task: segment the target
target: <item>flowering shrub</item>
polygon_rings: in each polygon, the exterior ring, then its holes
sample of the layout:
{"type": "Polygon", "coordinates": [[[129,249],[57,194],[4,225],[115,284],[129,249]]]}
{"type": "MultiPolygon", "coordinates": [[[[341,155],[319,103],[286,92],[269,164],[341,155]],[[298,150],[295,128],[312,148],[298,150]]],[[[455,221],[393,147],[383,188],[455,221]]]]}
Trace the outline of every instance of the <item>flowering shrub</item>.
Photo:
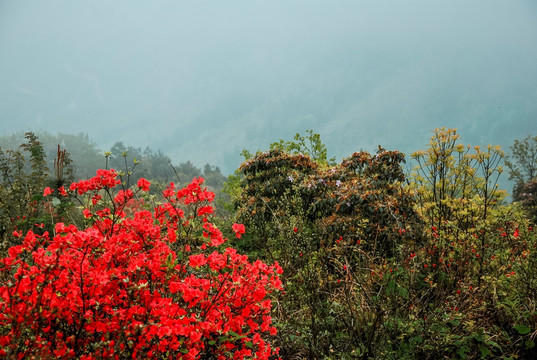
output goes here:
{"type": "MultiPolygon", "coordinates": [[[[17,239],[12,236],[13,231],[27,231],[32,228],[36,231],[42,231],[34,226],[34,224],[41,224],[48,216],[43,200],[42,192],[44,187],[52,180],[49,178],[45,151],[42,144],[34,133],[29,132],[24,135],[25,140],[17,150],[8,150],[0,148],[0,257],[6,256],[8,248],[17,243],[17,239]]],[[[64,155],[61,163],[65,168],[65,180],[71,179],[72,169],[68,156],[64,155]]]]}
{"type": "Polygon", "coordinates": [[[256,155],[241,165],[240,196],[236,196],[237,216],[247,227],[245,250],[258,256],[278,260],[285,272],[282,280],[286,288],[276,305],[277,343],[283,358],[373,359],[492,358],[496,359],[537,358],[535,342],[537,335],[537,235],[517,205],[508,207],[502,200],[504,195],[495,185],[502,169],[498,166],[504,153],[497,146],[482,148],[459,145],[455,130],[438,129],[431,140],[429,149],[415,154],[418,167],[412,176],[406,177],[402,167],[404,156],[400,152],[380,150],[374,155],[359,151],[335,166],[318,162],[306,155],[285,152],[278,148],[256,155]]]}
{"type": "Polygon", "coordinates": [[[358,151],[337,165],[318,164],[307,155],[287,153],[278,149],[258,154],[241,165],[243,191],[237,201],[238,217],[256,236],[246,244],[255,249],[257,256],[278,260],[286,272],[283,279],[286,291],[278,303],[278,340],[284,356],[290,358],[374,358],[382,344],[394,333],[381,328],[380,324],[387,321],[388,307],[402,306],[408,299],[408,287],[389,285],[396,290],[384,295],[388,280],[378,276],[370,276],[371,272],[386,273],[387,259],[399,257],[403,240],[409,249],[418,239],[420,221],[414,211],[414,198],[404,185],[403,154],[396,151],[387,151],[381,148],[375,155],[358,151]],[[405,292],[407,299],[398,295],[405,292]]]}
{"type": "MultiPolygon", "coordinates": [[[[215,195],[202,187],[204,179],[196,179],[184,189],[176,190],[172,182],[163,193],[166,203],[150,207],[142,201],[133,206],[136,197],[149,191],[150,183],[143,178],[138,181],[137,188],[116,190],[120,182],[114,170],[99,170],[94,178],[70,184],[69,194],[82,203],[85,226],[60,223],[55,225],[54,234],[15,233],[21,240],[21,244],[10,248],[7,257],[0,259],[0,356],[27,358],[34,356],[41,358],[170,358],[193,359],[208,356],[219,359],[266,359],[277,353],[268,340],[277,330],[271,325],[269,293],[281,288],[279,264],[268,265],[260,261],[251,262],[231,248],[220,251],[218,247],[225,242],[221,231],[206,218],[214,211],[210,204],[215,195]]],[[[244,232],[244,227],[234,226],[237,236],[244,232]]],[[[48,188],[43,195],[53,196],[54,192],[48,188]]]]}

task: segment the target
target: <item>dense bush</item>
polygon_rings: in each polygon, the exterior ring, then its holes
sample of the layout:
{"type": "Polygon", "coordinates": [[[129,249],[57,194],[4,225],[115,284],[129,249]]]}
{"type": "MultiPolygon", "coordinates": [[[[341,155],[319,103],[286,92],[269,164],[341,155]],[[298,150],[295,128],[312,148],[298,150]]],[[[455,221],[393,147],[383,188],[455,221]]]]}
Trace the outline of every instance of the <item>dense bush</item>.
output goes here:
{"type": "MultiPolygon", "coordinates": [[[[259,153],[241,166],[243,192],[237,202],[239,219],[255,234],[243,248],[262,257],[278,261],[284,269],[283,279],[286,291],[279,304],[280,345],[286,356],[303,356],[311,358],[320,358],[329,354],[336,358],[363,356],[367,357],[376,356],[378,345],[391,334],[384,331],[384,337],[379,335],[387,313],[379,307],[384,298],[374,294],[385,285],[382,277],[371,277],[371,273],[380,272],[402,252],[404,243],[415,245],[414,224],[419,224],[420,220],[415,213],[412,193],[405,188],[401,163],[404,157],[399,152],[380,149],[374,156],[365,152],[355,153],[338,165],[318,164],[305,154],[291,154],[275,149],[265,153],[259,153]]],[[[397,288],[400,293],[409,291],[397,288]]]]}
{"type": "MultiPolygon", "coordinates": [[[[221,198],[222,212],[210,204],[215,197],[198,178],[182,189],[163,183],[150,185],[121,154],[125,171],[101,170],[93,179],[70,183],[67,154],[58,149],[54,175],[48,176],[38,138],[29,135],[22,150],[29,152],[29,168],[22,152],[2,152],[1,215],[3,256],[0,260],[0,353],[5,356],[47,358],[186,358],[197,359],[229,358],[338,359],[506,359],[537,358],[537,234],[532,221],[532,181],[527,181],[526,197],[508,205],[505,193],[496,186],[504,153],[497,146],[482,148],[463,145],[455,129],[436,129],[427,148],[412,155],[417,166],[410,175],[403,172],[404,155],[398,151],[356,152],[338,164],[329,159],[319,136],[310,131],[307,136],[272,144],[269,151],[251,154],[225,185],[234,207],[221,198]],[[232,247],[223,250],[224,233],[229,237],[232,247]]],[[[180,178],[194,168],[187,163],[178,173],[180,178]]],[[[205,175],[213,172],[218,182],[217,170],[206,166],[205,175]]]]}
{"type": "MultiPolygon", "coordinates": [[[[136,197],[141,193],[149,191],[150,183],[144,179],[139,180],[135,189],[117,188],[121,182],[114,170],[99,170],[94,178],[70,184],[69,190],[45,188],[44,194],[53,206],[56,197],[71,197],[82,205],[84,225],[57,223],[51,233],[13,232],[22,243],[10,248],[7,257],[1,259],[0,306],[0,353],[4,356],[22,358],[170,358],[196,359],[201,358],[235,359],[252,358],[267,359],[277,351],[267,340],[276,333],[270,314],[272,303],[267,296],[282,286],[277,274],[282,270],[277,264],[269,266],[258,260],[252,263],[233,249],[217,250],[225,240],[221,233],[207,218],[215,210],[210,204],[215,195],[202,187],[203,180],[197,179],[183,189],[176,190],[172,182],[164,192],[165,203],[149,206],[150,197],[136,197]]],[[[239,225],[234,225],[238,237],[245,230],[239,225]]]]}
{"type": "MultiPolygon", "coordinates": [[[[73,171],[69,155],[58,147],[53,162],[54,175],[50,176],[47,164],[47,159],[43,145],[39,140],[36,135],[30,132],[26,134],[24,141],[17,150],[0,149],[0,256],[7,254],[7,249],[11,246],[17,244],[17,240],[12,236],[14,231],[26,232],[31,229],[40,235],[46,230],[51,230],[51,215],[50,210],[43,198],[43,189],[47,186],[58,188],[72,181],[73,171]]],[[[59,206],[56,215],[63,216],[65,208],[59,206]]]]}
{"type": "Polygon", "coordinates": [[[245,242],[238,245],[256,256],[279,261],[284,270],[283,280],[285,291],[279,300],[275,320],[282,355],[287,358],[334,359],[373,358],[385,359],[470,358],[514,358],[534,355],[535,317],[535,290],[537,283],[536,252],[537,236],[518,206],[503,204],[503,193],[496,186],[503,154],[498,147],[474,148],[459,144],[455,130],[437,129],[428,149],[413,155],[419,166],[414,174],[407,178],[402,171],[403,154],[381,149],[374,156],[365,152],[355,153],[338,165],[313,160],[307,153],[296,153],[305,147],[280,141],[269,152],[258,153],[242,164],[241,196],[236,196],[239,219],[246,224],[245,242]]]}

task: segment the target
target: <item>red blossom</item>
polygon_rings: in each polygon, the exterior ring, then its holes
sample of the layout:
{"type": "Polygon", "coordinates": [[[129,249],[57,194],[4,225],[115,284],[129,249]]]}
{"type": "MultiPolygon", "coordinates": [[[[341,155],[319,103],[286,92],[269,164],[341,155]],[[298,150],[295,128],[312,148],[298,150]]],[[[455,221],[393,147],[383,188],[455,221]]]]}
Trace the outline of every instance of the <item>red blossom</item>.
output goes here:
{"type": "MultiPolygon", "coordinates": [[[[230,248],[203,255],[198,243],[184,243],[181,251],[192,252],[187,258],[173,251],[169,245],[182,236],[181,227],[197,223],[184,221],[182,210],[177,207],[178,202],[198,208],[204,217],[210,213],[206,203],[214,200],[214,195],[199,186],[204,182],[201,178],[176,193],[171,185],[166,192],[168,202],[150,211],[146,209],[119,211],[115,207],[123,207],[135,195],[129,190],[121,190],[101,203],[101,197],[110,194],[100,190],[114,188],[119,182],[113,170],[100,170],[94,178],[73,183],[70,189],[86,196],[88,207],[83,210],[84,217],[92,217],[92,225],[84,229],[60,223],[55,226],[55,237],[26,232],[22,244],[8,249],[8,257],[0,260],[3,266],[0,288],[0,356],[16,352],[19,358],[115,358],[119,350],[125,357],[194,359],[208,357],[220,359],[254,357],[267,360],[278,351],[267,341],[267,336],[277,334],[270,315],[271,306],[270,293],[283,287],[279,275],[283,271],[278,264],[268,265],[260,261],[251,263],[247,257],[230,248]],[[115,212],[101,204],[113,204],[115,212]]],[[[226,241],[217,227],[207,220],[202,226],[210,240],[210,245],[217,246],[226,241]]],[[[236,224],[236,232],[244,234],[244,225],[236,224]]],[[[147,187],[144,181],[139,186],[144,192],[147,187]]]]}
{"type": "Polygon", "coordinates": [[[85,218],[89,218],[93,215],[92,214],[90,210],[86,208],[86,209],[83,210],[83,214],[85,218]]]}
{"type": "Polygon", "coordinates": [[[149,191],[151,183],[147,180],[144,178],[140,178],[137,183],[137,186],[143,191],[149,191]]]}
{"type": "Polygon", "coordinates": [[[242,234],[246,233],[245,232],[245,226],[242,224],[234,223],[232,226],[232,228],[235,233],[236,237],[240,239],[242,234]]]}
{"type": "Polygon", "coordinates": [[[61,195],[65,197],[69,195],[68,194],[65,189],[63,185],[57,190],[59,191],[61,195]]]}
{"type": "Polygon", "coordinates": [[[133,190],[128,189],[126,190],[120,190],[114,199],[114,201],[116,204],[121,205],[126,204],[134,195],[132,191],[133,190]]]}
{"type": "Polygon", "coordinates": [[[513,236],[516,240],[519,236],[520,235],[519,230],[520,229],[516,228],[513,235],[513,236]]]}
{"type": "Polygon", "coordinates": [[[197,216],[201,217],[207,214],[211,214],[214,213],[214,208],[211,206],[205,206],[199,209],[198,208],[197,216]]]}
{"type": "Polygon", "coordinates": [[[196,268],[197,267],[202,266],[206,264],[206,260],[204,255],[203,254],[199,254],[197,255],[191,255],[189,258],[189,266],[196,268]]]}

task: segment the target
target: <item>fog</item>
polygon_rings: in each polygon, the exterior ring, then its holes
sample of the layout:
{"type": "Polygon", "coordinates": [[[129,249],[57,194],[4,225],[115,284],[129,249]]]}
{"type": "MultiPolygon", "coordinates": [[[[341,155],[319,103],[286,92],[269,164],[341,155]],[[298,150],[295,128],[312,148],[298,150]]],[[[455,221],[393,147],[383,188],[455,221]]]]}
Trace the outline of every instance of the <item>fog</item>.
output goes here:
{"type": "Polygon", "coordinates": [[[424,1],[323,1],[319,0],[275,1],[163,1],[103,0],[81,1],[1,0],[0,5],[0,135],[26,130],[88,134],[104,151],[117,141],[163,151],[177,162],[189,160],[198,165],[209,163],[219,166],[227,175],[239,166],[241,149],[263,150],[279,138],[290,139],[296,133],[311,129],[320,134],[331,156],[341,158],[361,149],[372,151],[379,145],[408,153],[425,147],[434,127],[458,127],[464,143],[475,145],[500,144],[505,148],[530,133],[537,135],[537,2],[532,0],[424,1]]]}

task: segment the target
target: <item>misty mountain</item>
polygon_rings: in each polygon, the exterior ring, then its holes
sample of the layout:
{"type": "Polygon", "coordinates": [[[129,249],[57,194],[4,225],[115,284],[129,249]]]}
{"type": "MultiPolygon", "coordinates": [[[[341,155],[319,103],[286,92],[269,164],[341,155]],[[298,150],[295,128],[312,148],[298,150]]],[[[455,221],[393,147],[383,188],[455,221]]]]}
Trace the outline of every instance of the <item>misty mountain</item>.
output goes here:
{"type": "Polygon", "coordinates": [[[34,1],[0,3],[0,133],[33,130],[87,134],[105,151],[118,141],[163,151],[175,162],[191,161],[198,166],[205,163],[216,164],[227,175],[239,166],[241,149],[266,149],[271,142],[311,129],[321,134],[331,156],[341,158],[361,149],[372,151],[379,145],[408,153],[425,147],[434,127],[458,127],[464,142],[474,145],[499,144],[506,148],[515,140],[537,132],[537,4],[532,1],[505,2],[499,1],[410,1],[406,2],[316,1],[273,2],[251,1],[222,2],[128,1],[59,1],[44,2],[34,1]]]}

